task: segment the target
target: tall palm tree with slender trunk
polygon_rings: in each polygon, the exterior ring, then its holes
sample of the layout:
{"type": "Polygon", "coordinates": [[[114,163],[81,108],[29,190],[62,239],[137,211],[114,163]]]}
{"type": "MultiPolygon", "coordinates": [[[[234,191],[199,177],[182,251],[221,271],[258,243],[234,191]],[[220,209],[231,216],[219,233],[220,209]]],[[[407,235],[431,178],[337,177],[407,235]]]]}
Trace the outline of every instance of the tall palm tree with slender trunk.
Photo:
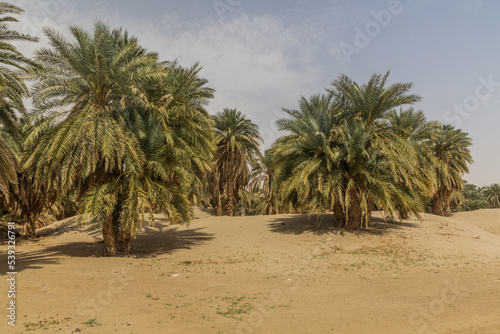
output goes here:
{"type": "Polygon", "coordinates": [[[259,142],[263,142],[259,134],[258,126],[244,116],[241,112],[236,109],[225,109],[214,116],[215,126],[216,159],[215,168],[215,177],[218,181],[218,192],[219,196],[215,201],[219,216],[223,212],[221,196],[225,196],[227,203],[225,208],[228,215],[233,217],[235,203],[238,199],[239,190],[248,185],[250,174],[250,168],[256,165],[258,159],[261,155],[259,148],[259,142]]]}

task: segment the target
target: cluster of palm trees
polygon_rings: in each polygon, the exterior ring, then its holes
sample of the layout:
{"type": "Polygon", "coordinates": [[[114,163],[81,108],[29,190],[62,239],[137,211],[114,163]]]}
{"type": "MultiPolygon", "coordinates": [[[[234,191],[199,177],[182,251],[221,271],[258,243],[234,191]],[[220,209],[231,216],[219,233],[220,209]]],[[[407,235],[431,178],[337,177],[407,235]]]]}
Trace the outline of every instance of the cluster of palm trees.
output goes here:
{"type": "MultiPolygon", "coordinates": [[[[422,111],[414,111],[410,106],[421,99],[410,91],[412,84],[402,83],[387,85],[387,75],[374,74],[367,83],[360,85],[346,76],[340,76],[324,94],[301,99],[298,110],[284,109],[286,117],[278,121],[279,128],[287,133],[262,155],[259,146],[262,142],[257,125],[236,109],[225,109],[212,117],[204,108],[215,93],[199,75],[200,65],[185,68],[174,62],[162,62],[157,54],[140,47],[137,39],[121,29],[113,29],[102,23],[96,23],[92,33],[71,25],[72,42],[50,28],[44,29],[50,45],[37,50],[32,60],[25,57],[9,42],[16,40],[32,42],[36,39],[9,30],[5,23],[16,19],[3,15],[0,28],[0,167],[0,211],[8,211],[23,224],[27,237],[34,236],[36,226],[49,215],[61,218],[76,213],[102,227],[106,253],[129,252],[134,235],[145,220],[154,221],[153,213],[163,213],[173,222],[188,222],[191,217],[191,205],[212,206],[219,215],[333,212],[339,225],[352,229],[368,226],[373,210],[382,210],[392,217],[407,218],[429,208],[438,215],[450,212],[450,200],[464,188],[462,177],[472,160],[469,149],[471,141],[467,134],[451,126],[427,121],[422,111]],[[24,109],[23,99],[30,97],[34,106],[29,112],[24,109]],[[31,83],[29,93],[25,82],[31,83]]],[[[6,3],[0,3],[0,15],[20,14],[22,9],[6,3]]]]}
{"type": "MultiPolygon", "coordinates": [[[[41,217],[49,213],[56,216],[71,214],[78,210],[82,217],[102,226],[105,252],[129,251],[134,234],[145,219],[153,220],[153,213],[162,212],[173,222],[188,222],[191,217],[192,189],[197,189],[206,183],[206,176],[211,172],[214,149],[213,120],[204,107],[213,96],[214,90],[206,87],[207,81],[199,77],[200,65],[185,68],[174,62],[161,62],[156,53],[149,52],[140,46],[137,39],[121,29],[111,29],[105,24],[98,22],[91,33],[71,25],[70,30],[74,41],[69,41],[59,33],[49,28],[44,30],[51,46],[38,49],[32,61],[26,58],[8,42],[15,39],[35,40],[3,28],[0,32],[2,43],[1,61],[8,70],[2,70],[2,92],[0,158],[2,207],[20,219],[27,237],[33,236],[41,217]],[[23,107],[23,99],[28,97],[33,100],[33,109],[27,113],[23,107]],[[24,82],[30,82],[30,95],[24,82]]],[[[21,8],[1,2],[1,14],[20,14],[21,8]]],[[[2,21],[14,21],[11,17],[5,16],[2,21]]]]}
{"type": "Polygon", "coordinates": [[[451,126],[427,121],[423,113],[410,108],[403,109],[404,105],[410,106],[421,99],[408,91],[413,87],[411,83],[398,83],[387,86],[388,72],[384,75],[374,74],[366,84],[358,84],[346,76],[340,76],[324,94],[301,100],[297,110],[284,110],[290,117],[277,121],[280,129],[289,132],[274,144],[271,149],[273,180],[277,185],[267,186],[281,189],[272,201],[277,211],[318,212],[333,212],[338,225],[351,229],[363,227],[369,224],[373,210],[382,210],[392,218],[406,219],[411,214],[418,216],[429,204],[433,213],[442,215],[450,211],[451,196],[463,188],[462,174],[468,172],[467,164],[473,162],[469,150],[472,141],[467,134],[451,126]]]}
{"type": "Polygon", "coordinates": [[[492,184],[486,187],[479,187],[475,185],[466,183],[461,193],[452,198],[452,211],[469,211],[488,208],[500,208],[500,184],[492,184]]]}

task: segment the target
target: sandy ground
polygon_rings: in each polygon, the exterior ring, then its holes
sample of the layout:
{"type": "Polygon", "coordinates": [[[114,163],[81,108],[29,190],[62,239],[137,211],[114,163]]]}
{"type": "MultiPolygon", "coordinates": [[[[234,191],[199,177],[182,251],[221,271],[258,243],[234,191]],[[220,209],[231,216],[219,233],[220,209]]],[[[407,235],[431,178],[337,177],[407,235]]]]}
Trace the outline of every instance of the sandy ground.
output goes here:
{"type": "Polygon", "coordinates": [[[401,224],[386,224],[379,215],[369,230],[354,233],[333,228],[333,216],[284,215],[249,217],[212,217],[209,213],[197,209],[197,218],[188,226],[171,226],[163,219],[158,219],[156,227],[146,227],[134,242],[132,256],[103,257],[100,231],[78,225],[75,218],[53,224],[39,231],[37,241],[17,241],[17,327],[7,326],[6,240],[2,239],[0,260],[3,278],[0,287],[4,315],[0,324],[1,333],[279,333],[500,333],[500,210],[482,210],[443,217],[424,215],[422,220],[409,220],[401,224]]]}

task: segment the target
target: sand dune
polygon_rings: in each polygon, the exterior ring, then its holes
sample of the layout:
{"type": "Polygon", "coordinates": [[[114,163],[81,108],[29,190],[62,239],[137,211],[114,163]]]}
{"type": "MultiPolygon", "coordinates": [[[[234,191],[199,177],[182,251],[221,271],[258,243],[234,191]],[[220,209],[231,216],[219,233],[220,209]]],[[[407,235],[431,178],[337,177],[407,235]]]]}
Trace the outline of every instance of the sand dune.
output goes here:
{"type": "MultiPolygon", "coordinates": [[[[333,227],[333,216],[282,215],[250,217],[212,217],[210,212],[197,208],[196,217],[189,226],[171,225],[159,215],[155,227],[144,227],[134,243],[132,256],[102,257],[101,231],[79,224],[75,217],[49,225],[38,232],[39,240],[21,242],[18,246],[18,325],[14,330],[2,322],[0,332],[24,333],[28,330],[46,333],[242,333],[500,333],[500,210],[481,210],[442,217],[425,214],[421,220],[413,219],[396,224],[387,223],[377,214],[370,229],[356,232],[344,231],[333,227]]],[[[5,251],[0,260],[6,262],[5,251]]]]}

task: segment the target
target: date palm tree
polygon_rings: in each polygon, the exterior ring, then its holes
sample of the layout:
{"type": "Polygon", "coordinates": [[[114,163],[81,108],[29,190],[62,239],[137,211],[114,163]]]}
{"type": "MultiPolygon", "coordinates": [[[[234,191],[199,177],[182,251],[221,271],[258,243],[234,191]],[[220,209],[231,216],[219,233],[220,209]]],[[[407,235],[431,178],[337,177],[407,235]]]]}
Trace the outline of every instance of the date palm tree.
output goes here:
{"type": "Polygon", "coordinates": [[[14,144],[9,144],[9,138],[5,138],[8,136],[3,129],[0,129],[0,196],[4,201],[8,202],[10,199],[10,193],[9,189],[11,184],[17,183],[17,175],[16,171],[18,167],[18,156],[11,146],[14,144]]]}
{"type": "Polygon", "coordinates": [[[275,162],[271,150],[266,150],[261,158],[258,159],[258,163],[252,170],[250,177],[250,181],[249,185],[251,190],[255,193],[259,194],[262,202],[261,213],[266,215],[273,214],[278,214],[280,210],[279,206],[279,202],[277,198],[280,192],[275,179],[275,162]]]}
{"type": "Polygon", "coordinates": [[[494,208],[500,208],[500,184],[492,184],[484,190],[484,194],[489,204],[494,208]]]}
{"type": "Polygon", "coordinates": [[[483,209],[488,207],[488,202],[485,195],[485,187],[479,187],[473,184],[468,183],[464,180],[464,185],[462,190],[458,193],[452,195],[450,207],[455,210],[464,211],[471,211],[476,210],[483,209]]]}
{"type": "Polygon", "coordinates": [[[282,109],[291,117],[277,120],[278,129],[291,133],[278,139],[271,149],[275,160],[275,170],[277,187],[280,191],[276,194],[280,204],[287,212],[304,212],[321,210],[329,205],[333,201],[332,197],[333,193],[328,191],[324,187],[325,178],[333,176],[333,168],[336,164],[336,159],[332,150],[340,142],[335,142],[340,129],[337,125],[338,119],[338,114],[335,103],[331,95],[317,95],[309,99],[301,98],[298,110],[292,109],[282,109]]]}
{"type": "MultiPolygon", "coordinates": [[[[10,215],[10,219],[15,221],[22,225],[22,232],[25,237],[30,238],[35,237],[35,230],[38,226],[42,226],[54,220],[54,214],[62,213],[62,208],[56,201],[57,195],[56,191],[48,192],[46,187],[31,171],[23,169],[21,165],[16,172],[17,180],[16,184],[10,183],[8,202],[6,201],[5,206],[10,215]]],[[[18,156],[22,158],[25,153],[22,143],[26,137],[32,130],[34,126],[31,121],[28,115],[23,114],[16,121],[16,140],[11,142],[11,147],[15,148],[18,156]]]]}
{"type": "MultiPolygon", "coordinates": [[[[186,191],[186,169],[181,162],[198,161],[193,157],[207,145],[194,146],[199,133],[192,134],[185,124],[204,117],[202,106],[211,95],[199,88],[206,83],[197,79],[196,67],[177,77],[179,87],[165,85],[170,73],[180,72],[178,68],[159,62],[157,54],[150,52],[139,46],[137,39],[121,29],[112,29],[97,21],[91,34],[78,27],[69,26],[75,42],[68,41],[56,31],[44,29],[52,47],[37,50],[36,59],[44,67],[33,70],[32,79],[36,80],[33,87],[36,112],[48,117],[38,125],[26,141],[30,153],[25,160],[26,165],[45,181],[46,185],[64,193],[76,188],[82,202],[81,213],[91,215],[92,222],[102,225],[105,251],[112,254],[119,250],[129,252],[134,235],[148,213],[149,221],[153,222],[152,212],[162,212],[173,221],[186,222],[190,219],[190,209],[186,191]]],[[[205,126],[203,122],[193,128],[205,126]]]]}
{"type": "Polygon", "coordinates": [[[432,214],[443,215],[450,212],[450,202],[452,195],[458,193],[463,189],[464,183],[462,175],[468,172],[468,164],[474,162],[470,153],[470,147],[472,144],[472,139],[465,133],[458,129],[450,125],[442,125],[433,135],[429,143],[430,149],[432,153],[434,161],[433,165],[435,172],[437,182],[437,186],[432,198],[432,214]]]}
{"type": "Polygon", "coordinates": [[[297,197],[309,212],[316,211],[333,210],[338,224],[350,229],[356,229],[368,225],[375,206],[394,217],[401,208],[416,215],[421,209],[421,204],[414,202],[416,188],[408,181],[414,177],[417,169],[417,155],[413,145],[385,127],[387,114],[393,109],[405,104],[412,104],[420,100],[419,96],[408,93],[413,85],[397,83],[386,87],[388,73],[383,76],[375,73],[366,84],[360,85],[345,76],[340,77],[332,83],[333,87],[329,95],[314,96],[309,100],[302,98],[299,110],[283,110],[291,117],[278,121],[279,129],[291,133],[278,140],[273,149],[277,156],[280,187],[285,195],[297,193],[297,197]]]}
{"type": "Polygon", "coordinates": [[[142,133],[141,145],[148,155],[148,159],[157,162],[156,167],[175,168],[175,175],[183,175],[185,182],[189,187],[185,190],[191,202],[196,205],[198,201],[206,198],[205,189],[207,182],[207,176],[211,170],[215,147],[213,133],[214,121],[205,108],[214,95],[214,90],[206,86],[207,80],[199,77],[200,67],[198,63],[189,68],[184,68],[174,62],[165,66],[168,74],[161,82],[148,88],[148,95],[156,108],[164,109],[164,113],[169,115],[164,121],[168,131],[162,130],[155,118],[144,110],[140,111],[143,127],[137,135],[138,137],[142,133]]]}
{"type": "Polygon", "coordinates": [[[27,96],[27,88],[21,76],[22,72],[26,72],[26,67],[34,65],[31,61],[22,54],[13,43],[21,41],[28,42],[32,42],[37,41],[37,38],[18,33],[14,30],[9,29],[8,22],[19,22],[13,15],[21,14],[23,10],[15,5],[5,2],[0,2],[0,195],[7,200],[9,199],[9,183],[17,183],[17,174],[19,149],[16,150],[13,146],[17,146],[16,142],[19,140],[16,123],[17,119],[16,112],[25,113],[23,98],[27,96]]]}
{"type": "Polygon", "coordinates": [[[219,198],[215,201],[217,209],[217,213],[221,216],[223,210],[220,197],[224,195],[227,200],[226,211],[229,216],[233,216],[235,203],[238,199],[238,194],[240,190],[248,185],[250,174],[250,168],[256,165],[258,159],[261,155],[259,148],[259,142],[263,142],[259,134],[258,126],[244,116],[241,112],[236,109],[229,109],[225,108],[222,112],[218,112],[214,117],[215,125],[215,133],[216,155],[215,177],[218,181],[218,188],[219,198]]]}
{"type": "MultiPolygon", "coordinates": [[[[414,201],[424,204],[434,193],[436,188],[436,178],[434,168],[429,168],[434,162],[429,145],[429,141],[442,124],[436,121],[428,122],[423,112],[415,110],[411,108],[405,110],[401,108],[399,111],[393,109],[387,114],[385,126],[396,135],[412,144],[417,152],[418,166],[418,171],[412,180],[406,180],[414,186],[419,186],[415,192],[409,192],[415,195],[414,201]]],[[[408,219],[410,214],[401,208],[398,215],[402,219],[408,219]]],[[[405,187],[410,187],[408,183],[405,187]]]]}

